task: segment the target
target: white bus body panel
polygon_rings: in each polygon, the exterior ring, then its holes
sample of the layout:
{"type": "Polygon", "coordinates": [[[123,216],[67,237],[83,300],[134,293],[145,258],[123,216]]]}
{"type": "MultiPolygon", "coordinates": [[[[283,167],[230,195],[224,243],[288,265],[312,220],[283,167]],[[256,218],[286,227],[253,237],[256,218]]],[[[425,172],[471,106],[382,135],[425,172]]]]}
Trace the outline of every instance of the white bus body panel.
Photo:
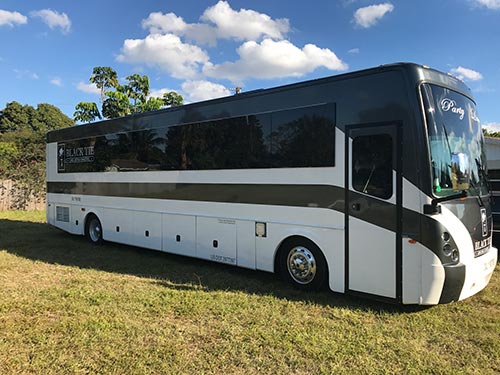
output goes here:
{"type": "Polygon", "coordinates": [[[236,238],[237,232],[237,228],[236,220],[227,218],[197,217],[196,220],[196,254],[198,258],[234,265],[236,265],[237,249],[237,242],[236,238]]]}
{"type": "Polygon", "coordinates": [[[162,214],[162,220],[163,230],[162,228],[163,238],[162,249],[163,251],[180,255],[195,257],[196,255],[196,217],[188,215],[172,214],[162,214]]]}
{"type": "Polygon", "coordinates": [[[380,227],[350,216],[349,219],[349,225],[351,233],[349,240],[349,289],[391,298],[396,298],[396,262],[395,253],[396,233],[380,227]]]}
{"type": "Polygon", "coordinates": [[[103,238],[110,241],[230,264],[252,269],[274,272],[274,258],[279,245],[289,236],[302,236],[316,243],[323,252],[329,268],[329,285],[333,291],[344,292],[344,214],[333,210],[308,207],[296,207],[189,201],[178,201],[132,198],[89,196],[77,196],[49,193],[46,198],[51,207],[63,205],[82,215],[77,227],[74,222],[68,223],[62,228],[56,221],[56,226],[73,233],[83,234],[85,214],[93,213],[100,219],[103,227],[103,238]],[[255,222],[266,223],[266,237],[255,237],[255,222]],[[78,205],[71,204],[77,199],[78,205]],[[218,246],[214,249],[214,240],[218,246]],[[149,238],[144,234],[149,231],[149,238]],[[336,226],[327,225],[334,222],[336,226]],[[180,235],[180,243],[176,240],[180,235]]]}
{"type": "Polygon", "coordinates": [[[468,262],[466,268],[466,277],[462,291],[460,295],[460,300],[470,297],[486,287],[490,280],[498,260],[498,249],[492,247],[489,252],[468,262]]]}

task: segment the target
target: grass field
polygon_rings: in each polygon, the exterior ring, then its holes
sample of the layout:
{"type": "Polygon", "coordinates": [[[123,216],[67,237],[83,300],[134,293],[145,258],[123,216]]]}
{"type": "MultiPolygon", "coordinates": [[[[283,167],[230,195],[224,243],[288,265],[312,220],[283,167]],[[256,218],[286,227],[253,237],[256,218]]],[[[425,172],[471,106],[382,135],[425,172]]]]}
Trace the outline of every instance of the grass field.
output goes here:
{"type": "Polygon", "coordinates": [[[0,212],[0,374],[32,373],[37,374],[95,373],[108,374],[366,374],[422,374],[500,374],[500,268],[498,264],[490,285],[481,293],[465,301],[429,308],[399,307],[351,298],[327,292],[308,294],[295,291],[272,275],[125,246],[111,244],[94,248],[81,237],[70,235],[45,225],[44,212],[0,212]]]}

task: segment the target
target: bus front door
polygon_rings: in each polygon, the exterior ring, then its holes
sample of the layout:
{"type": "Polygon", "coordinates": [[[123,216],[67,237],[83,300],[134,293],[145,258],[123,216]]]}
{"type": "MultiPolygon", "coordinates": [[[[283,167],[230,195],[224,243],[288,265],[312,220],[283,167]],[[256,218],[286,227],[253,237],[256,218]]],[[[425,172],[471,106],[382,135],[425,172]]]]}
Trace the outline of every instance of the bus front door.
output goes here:
{"type": "Polygon", "coordinates": [[[364,125],[347,127],[346,158],[346,223],[346,258],[346,292],[368,294],[401,301],[401,176],[400,129],[398,125],[364,125]]]}

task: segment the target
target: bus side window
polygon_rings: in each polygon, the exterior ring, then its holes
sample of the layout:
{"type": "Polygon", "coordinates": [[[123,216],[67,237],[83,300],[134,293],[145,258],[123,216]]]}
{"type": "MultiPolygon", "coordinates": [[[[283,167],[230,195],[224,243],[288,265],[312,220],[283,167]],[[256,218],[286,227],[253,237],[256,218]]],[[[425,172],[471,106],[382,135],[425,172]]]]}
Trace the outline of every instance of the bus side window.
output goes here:
{"type": "Polygon", "coordinates": [[[352,185],[355,190],[383,199],[389,199],[393,193],[393,177],[392,179],[393,162],[392,137],[387,134],[377,134],[379,135],[359,136],[353,139],[352,148],[352,185]]]}

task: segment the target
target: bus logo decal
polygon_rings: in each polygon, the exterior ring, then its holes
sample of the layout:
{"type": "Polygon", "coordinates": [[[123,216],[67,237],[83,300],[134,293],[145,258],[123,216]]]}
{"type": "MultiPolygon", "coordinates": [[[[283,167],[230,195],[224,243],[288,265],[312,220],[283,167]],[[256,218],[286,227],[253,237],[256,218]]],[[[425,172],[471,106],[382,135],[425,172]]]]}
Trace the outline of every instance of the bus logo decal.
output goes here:
{"type": "Polygon", "coordinates": [[[65,170],[65,144],[63,143],[59,144],[58,145],[57,157],[58,161],[58,172],[61,172],[65,170]]]}
{"type": "Polygon", "coordinates": [[[487,217],[486,210],[485,208],[481,208],[480,214],[481,214],[482,232],[483,237],[486,237],[488,234],[488,230],[487,217]]]}

